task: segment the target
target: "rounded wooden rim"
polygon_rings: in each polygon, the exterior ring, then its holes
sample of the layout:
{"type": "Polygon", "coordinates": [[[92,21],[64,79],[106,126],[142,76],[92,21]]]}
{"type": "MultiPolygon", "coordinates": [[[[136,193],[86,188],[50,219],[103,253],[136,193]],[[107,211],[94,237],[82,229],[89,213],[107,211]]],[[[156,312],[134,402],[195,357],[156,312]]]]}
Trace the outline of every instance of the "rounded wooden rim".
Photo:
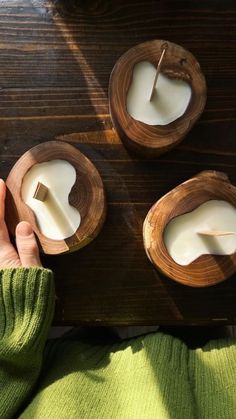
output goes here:
{"type": "Polygon", "coordinates": [[[223,174],[206,171],[180,185],[156,202],[149,211],[144,222],[143,229],[144,246],[148,257],[155,267],[168,277],[183,284],[194,287],[201,287],[210,286],[222,282],[233,274],[236,269],[236,251],[233,255],[225,256],[203,255],[187,266],[182,266],[174,262],[167,251],[163,238],[164,229],[173,218],[179,215],[192,211],[200,205],[205,202],[212,199],[221,199],[229,202],[236,207],[236,189],[223,174]]]}
{"type": "Polygon", "coordinates": [[[50,141],[38,145],[27,151],[16,163],[10,172],[6,181],[7,188],[6,207],[6,220],[11,233],[14,235],[16,226],[18,222],[24,220],[30,222],[38,238],[41,249],[44,253],[51,254],[55,254],[77,250],[92,241],[98,234],[104,222],[106,211],[104,189],[102,180],[97,170],[91,161],[72,145],[55,141],[50,141]],[[59,159],[66,160],[75,167],[77,176],[69,196],[69,203],[78,209],[81,215],[81,224],[74,235],[64,240],[53,240],[46,237],[39,231],[34,213],[29,206],[25,204],[21,197],[21,186],[25,173],[35,164],[55,159],[59,159]]]}
{"type": "Polygon", "coordinates": [[[138,45],[130,49],[119,58],[114,67],[110,77],[109,88],[109,101],[111,117],[114,125],[122,139],[127,139],[140,149],[144,148],[159,152],[164,152],[178,143],[188,132],[201,114],[205,106],[206,100],[206,81],[199,64],[195,57],[188,51],[181,46],[165,40],[153,40],[138,45]],[[132,78],[133,68],[138,62],[147,60],[156,66],[164,45],[168,46],[162,66],[162,72],[172,78],[181,78],[187,81],[191,85],[192,91],[192,96],[188,107],[184,115],[168,125],[162,126],[152,126],[133,119],[128,113],[126,107],[126,99],[128,91],[132,78]]]}

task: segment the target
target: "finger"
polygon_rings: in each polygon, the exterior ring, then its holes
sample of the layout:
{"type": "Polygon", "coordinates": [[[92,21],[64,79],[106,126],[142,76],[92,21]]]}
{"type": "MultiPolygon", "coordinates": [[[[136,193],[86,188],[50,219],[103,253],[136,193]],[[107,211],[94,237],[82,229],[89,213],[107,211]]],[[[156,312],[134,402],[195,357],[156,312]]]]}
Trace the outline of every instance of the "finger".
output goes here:
{"type": "Polygon", "coordinates": [[[17,253],[13,246],[9,243],[7,243],[0,247],[0,269],[9,268],[13,268],[22,266],[21,262],[17,253]]]}
{"type": "Polygon", "coordinates": [[[5,213],[5,204],[6,188],[5,183],[2,178],[1,180],[0,178],[0,218],[1,220],[4,219],[5,213]]]}
{"type": "Polygon", "coordinates": [[[6,226],[4,216],[5,218],[5,205],[6,187],[5,183],[1,178],[0,181],[0,241],[5,241],[9,242],[9,236],[8,231],[6,226]]]}
{"type": "Polygon", "coordinates": [[[5,221],[4,216],[5,218],[5,207],[6,187],[5,182],[0,178],[0,268],[17,267],[21,265],[21,263],[17,253],[14,247],[10,242],[8,231],[5,221]]]}
{"type": "Polygon", "coordinates": [[[16,230],[16,244],[19,255],[19,257],[23,267],[42,266],[39,255],[39,251],[36,239],[31,226],[28,222],[22,221],[17,225],[16,230]]]}

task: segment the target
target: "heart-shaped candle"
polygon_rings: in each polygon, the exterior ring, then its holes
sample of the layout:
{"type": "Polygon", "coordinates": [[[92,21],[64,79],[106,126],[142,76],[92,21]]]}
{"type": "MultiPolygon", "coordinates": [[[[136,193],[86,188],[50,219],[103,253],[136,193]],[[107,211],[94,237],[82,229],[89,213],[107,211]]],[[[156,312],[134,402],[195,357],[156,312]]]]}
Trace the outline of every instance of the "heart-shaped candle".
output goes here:
{"type": "Polygon", "coordinates": [[[156,157],[168,151],[180,142],[193,126],[203,111],[206,100],[206,85],[205,78],[195,57],[181,46],[164,40],[155,40],[140,44],[132,48],[122,55],[115,65],[111,74],[109,86],[109,101],[111,118],[119,136],[128,148],[144,156],[151,157],[156,157]],[[153,90],[154,94],[151,94],[156,71],[164,49],[165,53],[156,86],[153,90]]]}
{"type": "Polygon", "coordinates": [[[181,265],[188,265],[198,258],[202,255],[210,254],[215,255],[232,255],[236,250],[236,208],[228,202],[223,200],[209,200],[192,211],[174,218],[170,222],[165,229],[164,234],[164,242],[169,254],[175,262],[181,265]],[[213,234],[217,231],[217,235],[213,234]],[[205,234],[208,233],[213,232],[212,234],[205,234]]]}
{"type": "Polygon", "coordinates": [[[30,222],[39,241],[41,251],[47,254],[58,254],[78,250],[92,241],[101,230],[106,214],[106,208],[103,184],[100,175],[91,161],[76,148],[64,142],[50,141],[33,147],[20,157],[9,174],[6,183],[7,187],[6,206],[6,220],[10,231],[14,236],[16,225],[23,220],[30,222]]]}
{"type": "Polygon", "coordinates": [[[213,171],[205,171],[188,180],[169,192],[153,205],[146,216],[143,227],[144,246],[148,257],[157,269],[176,281],[189,286],[198,287],[213,285],[226,279],[236,271],[236,238],[234,233],[236,229],[236,187],[231,184],[226,174],[213,171]]]}
{"type": "Polygon", "coordinates": [[[40,231],[48,238],[56,240],[63,240],[75,234],[81,222],[81,218],[79,210],[69,204],[69,194],[76,180],[76,170],[68,161],[62,160],[50,160],[52,161],[37,164],[33,166],[26,174],[23,179],[21,190],[22,200],[34,211],[40,231]],[[39,183],[45,185],[47,189],[47,194],[44,200],[35,199],[35,191],[39,183]]]}
{"type": "Polygon", "coordinates": [[[179,118],[184,114],[189,104],[191,97],[191,86],[183,80],[178,80],[169,78],[161,73],[158,78],[157,86],[155,88],[152,100],[150,100],[150,93],[155,79],[156,69],[151,63],[144,61],[135,65],[133,72],[133,76],[127,97],[127,112],[136,120],[151,125],[167,125],[179,118]]]}

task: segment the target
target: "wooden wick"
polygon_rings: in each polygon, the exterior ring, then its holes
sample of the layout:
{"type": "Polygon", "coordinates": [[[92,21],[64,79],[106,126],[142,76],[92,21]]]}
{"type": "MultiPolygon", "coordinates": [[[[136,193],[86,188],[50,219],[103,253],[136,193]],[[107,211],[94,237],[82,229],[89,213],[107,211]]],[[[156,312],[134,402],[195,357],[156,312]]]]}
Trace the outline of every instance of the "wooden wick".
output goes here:
{"type": "Polygon", "coordinates": [[[36,189],[34,193],[33,198],[43,202],[45,201],[48,191],[48,190],[47,186],[46,186],[40,182],[38,182],[36,189]]]}
{"type": "Polygon", "coordinates": [[[236,234],[236,232],[230,231],[211,230],[207,231],[202,231],[197,233],[201,235],[212,236],[221,236],[232,235],[236,234]]]}
{"type": "Polygon", "coordinates": [[[165,54],[167,49],[165,49],[167,48],[163,49],[162,53],[157,66],[156,73],[154,80],[154,81],[151,92],[149,100],[150,101],[152,100],[155,88],[157,83],[158,77],[160,73],[161,69],[161,65],[165,54]]]}

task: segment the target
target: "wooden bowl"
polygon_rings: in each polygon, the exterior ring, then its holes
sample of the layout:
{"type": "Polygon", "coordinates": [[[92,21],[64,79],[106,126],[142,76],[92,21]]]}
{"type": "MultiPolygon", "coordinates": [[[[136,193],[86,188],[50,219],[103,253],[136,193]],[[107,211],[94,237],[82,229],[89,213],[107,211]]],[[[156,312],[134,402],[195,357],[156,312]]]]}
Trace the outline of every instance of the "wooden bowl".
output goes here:
{"type": "Polygon", "coordinates": [[[75,251],[85,246],[97,236],[102,226],[105,219],[106,210],[103,183],[99,174],[92,162],[74,147],[68,144],[55,141],[51,141],[40,144],[26,152],[16,163],[12,169],[6,181],[7,188],[6,205],[6,221],[10,231],[14,236],[16,225],[22,220],[30,222],[38,238],[41,249],[40,250],[47,254],[57,254],[75,251]],[[21,193],[21,187],[24,176],[29,169],[35,164],[49,161],[56,159],[60,159],[68,161],[76,169],[76,181],[72,188],[69,197],[69,203],[79,211],[81,216],[81,222],[75,234],[72,236],[63,240],[55,240],[48,238],[40,232],[37,223],[34,213],[28,205],[22,200],[21,193]]]}
{"type": "Polygon", "coordinates": [[[171,257],[168,252],[164,243],[163,236],[165,228],[172,219],[178,216],[192,211],[200,205],[209,200],[215,199],[228,201],[236,208],[236,187],[231,184],[226,174],[220,172],[210,171],[205,171],[178,186],[167,194],[154,204],[148,213],[144,222],[143,229],[144,246],[148,257],[155,267],[168,277],[183,284],[194,287],[202,287],[214,285],[230,277],[236,271],[236,254],[224,256],[208,255],[203,255],[188,265],[184,266],[177,264],[171,257]]]}
{"type": "Polygon", "coordinates": [[[206,100],[206,81],[199,64],[195,57],[188,51],[179,45],[163,40],[153,40],[138,45],[132,48],[120,57],[114,67],[110,77],[109,88],[109,98],[110,112],[113,124],[118,134],[125,145],[133,151],[150,158],[159,156],[179,144],[193,126],[200,116],[204,108],[206,100]],[[161,72],[170,78],[183,80],[190,84],[192,91],[190,102],[184,114],[173,122],[166,125],[149,125],[132,118],[127,111],[126,106],[126,100],[129,88],[132,81],[132,76],[134,67],[138,62],[147,61],[151,63],[156,67],[162,51],[167,46],[167,51],[161,68],[161,72]]]}

